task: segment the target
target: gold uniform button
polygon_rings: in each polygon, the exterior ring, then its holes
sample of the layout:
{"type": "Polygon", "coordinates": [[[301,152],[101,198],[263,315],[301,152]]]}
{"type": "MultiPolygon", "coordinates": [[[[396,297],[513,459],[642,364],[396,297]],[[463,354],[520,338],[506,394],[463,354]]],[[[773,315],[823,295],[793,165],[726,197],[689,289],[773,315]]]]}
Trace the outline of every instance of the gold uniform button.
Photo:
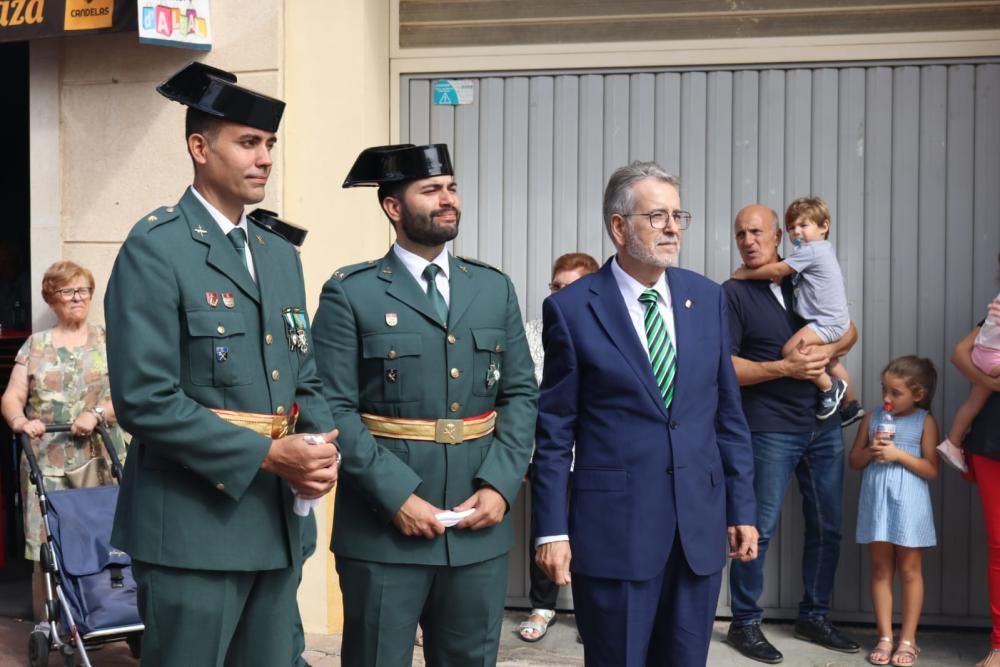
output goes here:
{"type": "Polygon", "coordinates": [[[220,482],[217,482],[215,486],[215,487],[218,491],[223,492],[225,491],[225,487],[224,483],[220,482]]]}
{"type": "Polygon", "coordinates": [[[389,359],[396,359],[398,355],[396,351],[394,350],[390,350],[387,355],[389,359]]]}
{"type": "Polygon", "coordinates": [[[272,335],[268,333],[265,337],[265,343],[270,346],[273,342],[273,337],[272,335]]]}
{"type": "Polygon", "coordinates": [[[165,209],[167,213],[172,213],[174,212],[174,208],[172,207],[168,207],[165,209]]]}
{"type": "Polygon", "coordinates": [[[499,353],[500,351],[501,353],[503,349],[501,345],[497,344],[495,347],[495,351],[499,353]]]}
{"type": "Polygon", "coordinates": [[[283,415],[285,414],[285,410],[284,406],[280,405],[278,405],[275,411],[277,415],[283,415]]]}
{"type": "Polygon", "coordinates": [[[452,368],[450,371],[450,376],[453,378],[458,378],[461,374],[460,370],[456,368],[452,368]]]}
{"type": "Polygon", "coordinates": [[[453,335],[449,334],[447,338],[448,343],[453,345],[457,342],[457,338],[453,335]]]}
{"type": "Polygon", "coordinates": [[[272,380],[277,381],[280,379],[281,375],[279,370],[275,369],[271,371],[271,376],[272,380]]]}
{"type": "Polygon", "coordinates": [[[461,406],[459,402],[454,402],[450,404],[449,409],[452,413],[458,412],[461,406]]]}
{"type": "Polygon", "coordinates": [[[225,331],[226,331],[224,326],[220,324],[220,325],[217,326],[217,331],[220,335],[225,333],[225,331]]]}

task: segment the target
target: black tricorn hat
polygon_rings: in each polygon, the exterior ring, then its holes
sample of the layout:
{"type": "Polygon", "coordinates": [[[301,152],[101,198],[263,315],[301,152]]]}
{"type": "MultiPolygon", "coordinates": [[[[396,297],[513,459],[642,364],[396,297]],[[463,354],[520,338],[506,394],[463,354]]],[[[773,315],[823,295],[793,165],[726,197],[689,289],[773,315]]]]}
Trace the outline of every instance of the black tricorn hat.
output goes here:
{"type": "Polygon", "coordinates": [[[308,230],[294,224],[280,219],[275,212],[261,208],[257,208],[247,215],[248,219],[271,229],[282,236],[296,247],[302,247],[308,230]]]}
{"type": "Polygon", "coordinates": [[[269,132],[277,132],[285,106],[284,102],[236,85],[237,77],[231,73],[194,61],[156,88],[163,96],[189,107],[223,119],[269,132]]]}
{"type": "Polygon", "coordinates": [[[367,148],[357,158],[345,180],[342,187],[375,186],[387,183],[402,182],[444,175],[453,175],[454,172],[446,143],[418,146],[411,144],[401,144],[367,148]]]}

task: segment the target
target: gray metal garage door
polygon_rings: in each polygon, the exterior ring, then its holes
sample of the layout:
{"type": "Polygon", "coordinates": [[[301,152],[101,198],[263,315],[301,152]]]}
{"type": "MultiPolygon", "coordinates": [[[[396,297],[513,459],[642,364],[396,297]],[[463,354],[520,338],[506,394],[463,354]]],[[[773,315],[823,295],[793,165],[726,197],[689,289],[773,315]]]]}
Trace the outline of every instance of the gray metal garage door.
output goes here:
{"type": "MultiPolygon", "coordinates": [[[[868,407],[878,400],[880,369],[894,356],[913,352],[933,359],[942,377],[933,410],[945,427],[968,391],[966,383],[947,362],[952,347],[981,316],[997,289],[997,254],[1000,249],[1000,65],[992,62],[977,63],[502,76],[447,76],[473,80],[474,101],[458,107],[433,104],[434,76],[402,80],[402,139],[414,142],[446,142],[452,147],[464,204],[462,230],[454,250],[503,267],[518,288],[526,318],[539,318],[553,257],[579,249],[604,260],[611,252],[600,218],[602,188],[611,171],[632,159],[653,159],[680,176],[682,201],[696,219],[685,235],[680,264],[722,282],[739,262],[730,227],[737,209],[758,200],[781,211],[792,198],[811,193],[825,197],[834,212],[832,235],[844,270],[852,315],[862,339],[846,360],[868,407]]],[[[948,470],[932,486],[940,546],[927,551],[925,623],[987,623],[985,545],[976,491],[948,470]]],[[[794,484],[786,501],[780,533],[769,553],[763,605],[771,617],[793,616],[801,593],[799,571],[803,526],[794,484]]],[[[839,619],[870,620],[867,555],[853,542],[859,474],[847,470],[843,546],[834,604],[839,619]]],[[[526,605],[527,503],[522,499],[514,510],[522,532],[511,561],[509,604],[526,605]]],[[[725,615],[728,596],[724,589],[719,609],[725,615]]],[[[845,433],[845,448],[853,442],[854,428],[845,433]]]]}

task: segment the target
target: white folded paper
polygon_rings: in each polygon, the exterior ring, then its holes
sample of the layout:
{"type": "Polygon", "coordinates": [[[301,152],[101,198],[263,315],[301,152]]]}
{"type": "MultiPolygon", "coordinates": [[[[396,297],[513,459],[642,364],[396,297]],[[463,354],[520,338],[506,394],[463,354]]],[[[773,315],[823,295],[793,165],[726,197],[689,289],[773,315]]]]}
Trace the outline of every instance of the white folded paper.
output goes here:
{"type": "MultiPolygon", "coordinates": [[[[296,515],[303,517],[309,516],[310,511],[319,504],[321,498],[313,499],[305,499],[301,497],[296,493],[294,498],[293,511],[296,515]]],[[[309,434],[304,436],[305,442],[312,445],[323,444],[325,441],[322,435],[309,434]]]]}
{"type": "Polygon", "coordinates": [[[470,509],[459,512],[448,510],[439,513],[434,516],[446,527],[452,527],[465,517],[469,516],[475,512],[477,508],[470,508],[470,509]]]}

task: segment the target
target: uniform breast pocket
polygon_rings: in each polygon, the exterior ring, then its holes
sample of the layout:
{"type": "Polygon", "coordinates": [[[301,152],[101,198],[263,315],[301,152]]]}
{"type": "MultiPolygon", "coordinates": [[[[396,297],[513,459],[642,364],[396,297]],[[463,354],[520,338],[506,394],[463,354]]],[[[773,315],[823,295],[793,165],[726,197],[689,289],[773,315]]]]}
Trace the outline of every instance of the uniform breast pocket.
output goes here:
{"type": "Polygon", "coordinates": [[[485,328],[472,330],[475,347],[474,362],[473,393],[480,396],[495,396],[504,371],[503,366],[504,353],[506,346],[506,332],[502,329],[485,328]]]}
{"type": "Polygon", "coordinates": [[[188,347],[188,359],[191,381],[195,385],[227,387],[250,384],[250,361],[246,338],[247,334],[246,324],[242,314],[237,311],[187,311],[188,347]]]}
{"type": "Polygon", "coordinates": [[[424,379],[421,367],[422,339],[418,333],[391,333],[389,334],[370,334],[362,338],[362,348],[363,366],[361,375],[364,383],[364,399],[374,402],[401,402],[418,401],[422,396],[424,379]]]}

